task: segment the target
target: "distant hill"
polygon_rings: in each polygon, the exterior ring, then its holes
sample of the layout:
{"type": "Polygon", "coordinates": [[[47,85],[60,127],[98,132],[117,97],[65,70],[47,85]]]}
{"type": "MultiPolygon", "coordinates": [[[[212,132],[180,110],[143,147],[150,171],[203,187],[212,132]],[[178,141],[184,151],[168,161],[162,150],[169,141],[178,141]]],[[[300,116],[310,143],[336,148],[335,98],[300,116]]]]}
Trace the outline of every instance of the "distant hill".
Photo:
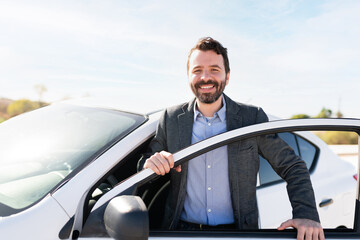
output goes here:
{"type": "Polygon", "coordinates": [[[7,113],[7,109],[8,105],[12,103],[13,101],[13,100],[5,98],[0,98],[0,118],[2,117],[6,117],[7,113]]]}
{"type": "Polygon", "coordinates": [[[34,101],[26,99],[13,100],[11,99],[0,97],[0,122],[4,121],[10,118],[23,113],[26,112],[34,110],[38,108],[43,107],[49,105],[49,103],[45,102],[34,101]]]}

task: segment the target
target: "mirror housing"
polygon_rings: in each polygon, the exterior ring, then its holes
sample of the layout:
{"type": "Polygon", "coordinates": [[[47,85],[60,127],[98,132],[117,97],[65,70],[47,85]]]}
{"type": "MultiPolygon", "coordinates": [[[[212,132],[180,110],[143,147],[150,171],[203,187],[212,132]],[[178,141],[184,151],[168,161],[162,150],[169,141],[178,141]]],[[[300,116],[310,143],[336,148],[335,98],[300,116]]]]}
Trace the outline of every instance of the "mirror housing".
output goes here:
{"type": "Polygon", "coordinates": [[[106,230],[110,237],[119,240],[127,239],[125,240],[141,240],[148,239],[149,233],[149,220],[147,208],[141,198],[137,196],[120,196],[111,200],[105,209],[104,220],[106,230]]]}

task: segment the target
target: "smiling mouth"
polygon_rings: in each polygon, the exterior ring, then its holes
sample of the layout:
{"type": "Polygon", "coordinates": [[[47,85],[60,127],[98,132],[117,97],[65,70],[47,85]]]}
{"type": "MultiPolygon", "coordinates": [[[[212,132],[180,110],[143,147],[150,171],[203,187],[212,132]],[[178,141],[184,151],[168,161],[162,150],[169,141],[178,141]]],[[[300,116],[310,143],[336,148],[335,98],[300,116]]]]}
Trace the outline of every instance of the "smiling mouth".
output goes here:
{"type": "Polygon", "coordinates": [[[218,83],[216,81],[210,80],[206,82],[204,81],[200,81],[194,85],[195,89],[196,89],[202,93],[210,93],[217,89],[218,85],[218,83]]]}
{"type": "Polygon", "coordinates": [[[204,85],[200,86],[200,89],[210,89],[214,87],[214,85],[204,85]]]}

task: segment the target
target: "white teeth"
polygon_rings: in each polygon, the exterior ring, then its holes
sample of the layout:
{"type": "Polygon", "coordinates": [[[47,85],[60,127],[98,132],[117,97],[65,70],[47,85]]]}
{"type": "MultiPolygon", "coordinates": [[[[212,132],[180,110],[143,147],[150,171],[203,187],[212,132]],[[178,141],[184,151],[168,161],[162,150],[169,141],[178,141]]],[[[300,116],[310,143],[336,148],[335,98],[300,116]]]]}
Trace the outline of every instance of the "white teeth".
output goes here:
{"type": "Polygon", "coordinates": [[[213,87],[214,86],[203,86],[200,88],[205,89],[209,89],[213,87]]]}

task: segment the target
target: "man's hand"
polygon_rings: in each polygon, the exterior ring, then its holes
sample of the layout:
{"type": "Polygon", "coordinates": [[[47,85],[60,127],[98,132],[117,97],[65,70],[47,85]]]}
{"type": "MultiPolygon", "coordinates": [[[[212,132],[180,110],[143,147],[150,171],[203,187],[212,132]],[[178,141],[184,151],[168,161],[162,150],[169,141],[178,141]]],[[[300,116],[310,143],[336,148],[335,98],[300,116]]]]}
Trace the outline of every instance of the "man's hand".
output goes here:
{"type": "MultiPolygon", "coordinates": [[[[143,168],[149,168],[153,170],[156,174],[160,175],[164,175],[170,171],[170,169],[174,167],[174,161],[173,156],[172,154],[165,151],[161,151],[160,153],[156,153],[146,160],[146,161],[143,168]]],[[[175,168],[176,172],[181,172],[181,167],[180,165],[175,168]]]]}
{"type": "Polygon", "coordinates": [[[297,229],[297,240],[304,240],[302,239],[311,240],[324,240],[325,238],[323,230],[321,224],[315,221],[308,219],[291,219],[282,223],[278,229],[279,230],[283,230],[290,227],[293,227],[297,229]]]}

